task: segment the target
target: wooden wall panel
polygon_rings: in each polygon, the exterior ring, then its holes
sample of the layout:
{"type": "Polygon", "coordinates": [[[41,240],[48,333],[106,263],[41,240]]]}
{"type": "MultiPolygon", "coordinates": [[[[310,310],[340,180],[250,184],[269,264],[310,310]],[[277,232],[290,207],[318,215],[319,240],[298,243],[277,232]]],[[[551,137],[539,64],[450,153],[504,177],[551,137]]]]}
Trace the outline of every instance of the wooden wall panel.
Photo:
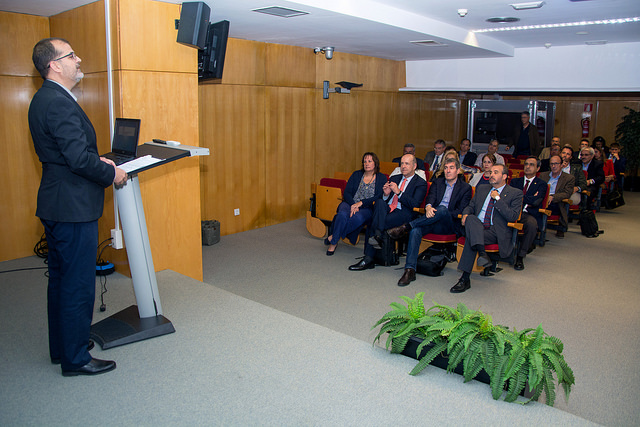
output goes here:
{"type": "Polygon", "coordinates": [[[348,54],[340,52],[335,52],[332,60],[326,60],[325,56],[321,54],[316,55],[316,88],[322,89],[324,80],[330,81],[330,87],[336,87],[336,82],[341,81],[345,81],[365,84],[363,87],[355,90],[370,90],[364,80],[359,68],[359,55],[348,54]]]}
{"type": "Polygon", "coordinates": [[[622,121],[622,117],[629,113],[625,106],[640,112],[640,101],[635,100],[600,100],[594,106],[596,114],[592,121],[594,130],[593,135],[596,136],[600,135],[604,137],[608,146],[615,141],[615,131],[618,124],[622,121]]]}
{"type": "Polygon", "coordinates": [[[35,68],[31,59],[33,47],[39,40],[49,37],[49,22],[48,18],[22,14],[5,12],[0,11],[0,40],[4,41],[0,45],[0,75],[25,76],[40,76],[35,68]]]}
{"type": "Polygon", "coordinates": [[[199,89],[200,107],[200,136],[201,146],[209,148],[210,156],[201,158],[201,208],[203,220],[218,220],[221,224],[221,234],[225,235],[266,226],[265,135],[265,88],[260,86],[201,85],[199,89]],[[232,211],[236,208],[240,209],[240,215],[236,217],[232,211]]]}
{"type": "Polygon", "coordinates": [[[391,156],[382,160],[389,161],[402,154],[404,144],[411,143],[416,146],[416,153],[418,157],[423,158],[432,148],[432,142],[430,143],[424,138],[427,132],[426,125],[426,121],[421,119],[422,113],[422,95],[416,93],[400,92],[396,94],[396,99],[393,122],[397,133],[396,137],[391,143],[391,156]]]}
{"type": "Polygon", "coordinates": [[[363,89],[374,91],[387,91],[396,92],[401,87],[406,86],[405,66],[403,62],[364,56],[357,56],[360,81],[357,83],[364,83],[363,89]]]}
{"type": "Polygon", "coordinates": [[[176,72],[197,73],[197,49],[177,43],[177,30],[175,30],[175,20],[180,18],[180,6],[175,4],[146,0],[118,0],[118,23],[119,57],[116,67],[127,70],[158,70],[170,72],[176,72]]]}
{"type": "Polygon", "coordinates": [[[266,188],[267,226],[302,217],[308,208],[309,186],[314,176],[313,159],[315,140],[315,104],[314,100],[315,90],[298,88],[273,88],[267,87],[266,92],[265,114],[266,156],[266,188]]]}
{"type": "Polygon", "coordinates": [[[97,72],[103,72],[107,70],[105,24],[104,4],[102,0],[61,13],[50,18],[51,32],[52,37],[61,37],[67,39],[74,50],[82,60],[82,69],[85,74],[97,72]]]}
{"type": "Polygon", "coordinates": [[[265,85],[265,67],[266,43],[230,38],[229,37],[228,41],[222,80],[222,84],[238,84],[265,85]]]}
{"type": "Polygon", "coordinates": [[[397,152],[395,143],[398,139],[398,135],[393,132],[395,125],[393,121],[394,102],[395,94],[391,94],[382,92],[367,92],[363,91],[356,94],[352,92],[351,96],[357,97],[357,117],[356,121],[357,129],[357,139],[356,150],[359,155],[357,157],[360,161],[362,153],[369,151],[375,152],[381,160],[386,160],[394,157],[393,154],[397,152]]]}
{"type": "Polygon", "coordinates": [[[308,48],[275,44],[266,44],[265,69],[265,84],[269,86],[313,88],[315,83],[315,56],[312,50],[308,48]]]}

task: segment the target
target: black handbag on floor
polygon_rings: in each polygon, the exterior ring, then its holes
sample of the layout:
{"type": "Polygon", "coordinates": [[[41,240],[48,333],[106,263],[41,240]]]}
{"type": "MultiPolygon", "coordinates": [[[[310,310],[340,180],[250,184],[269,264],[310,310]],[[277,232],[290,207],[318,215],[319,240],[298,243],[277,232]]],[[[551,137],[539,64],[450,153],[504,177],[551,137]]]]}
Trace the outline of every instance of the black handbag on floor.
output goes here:
{"type": "Polygon", "coordinates": [[[579,214],[579,218],[581,230],[582,234],[588,237],[597,237],[599,233],[599,229],[597,221],[595,215],[593,211],[589,209],[582,209],[579,214]]]}
{"type": "Polygon", "coordinates": [[[443,270],[447,263],[447,256],[445,248],[439,248],[432,246],[421,253],[418,257],[416,268],[417,273],[433,277],[437,277],[443,275],[443,270]]]}
{"type": "Polygon", "coordinates": [[[616,188],[607,193],[604,201],[606,209],[610,210],[624,205],[625,203],[622,193],[616,188]]]}
{"type": "Polygon", "coordinates": [[[399,258],[398,254],[396,250],[396,245],[394,240],[390,238],[386,232],[383,232],[381,238],[382,240],[381,249],[376,249],[375,251],[374,260],[377,265],[386,266],[391,266],[399,264],[399,258]]]}

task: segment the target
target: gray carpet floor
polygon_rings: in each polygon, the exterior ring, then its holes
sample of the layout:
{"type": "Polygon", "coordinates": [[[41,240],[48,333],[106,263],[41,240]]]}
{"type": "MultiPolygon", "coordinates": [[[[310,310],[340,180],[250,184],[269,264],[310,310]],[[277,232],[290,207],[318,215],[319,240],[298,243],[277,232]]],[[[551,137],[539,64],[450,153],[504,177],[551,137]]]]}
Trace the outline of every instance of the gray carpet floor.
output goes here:
{"type": "MultiPolygon", "coordinates": [[[[597,216],[605,234],[593,240],[581,237],[575,224],[562,242],[550,236],[550,241],[525,259],[526,269],[520,273],[508,268],[490,279],[472,275],[472,289],[458,296],[447,292],[460,275],[451,263],[440,278],[420,277],[406,289],[395,286],[402,271],[386,266],[363,272],[346,271],[363,249],[341,245],[333,257],[325,257],[322,241],[309,236],[302,220],[223,237],[219,244],[203,248],[205,284],[166,270],[157,274],[164,314],[174,323],[176,333],[112,349],[91,351],[95,357],[117,360],[118,369],[102,376],[66,378],[49,362],[46,340],[46,281],[41,270],[0,273],[0,425],[390,425],[472,424],[477,425],[637,425],[640,347],[638,304],[640,298],[638,274],[640,196],[629,194],[626,207],[597,216]],[[415,378],[407,374],[415,362],[370,344],[376,333],[369,328],[401,294],[412,296],[421,290],[438,303],[453,305],[460,302],[491,314],[495,322],[522,328],[542,324],[545,330],[565,341],[565,356],[577,379],[568,404],[559,396],[553,409],[539,402],[522,406],[493,400],[488,386],[475,382],[464,384],[461,377],[430,367],[415,378]]],[[[135,303],[130,279],[115,273],[107,279],[106,312],[95,311],[94,322],[135,303]]],[[[32,257],[0,263],[0,271],[43,265],[41,259],[32,257]]]]}

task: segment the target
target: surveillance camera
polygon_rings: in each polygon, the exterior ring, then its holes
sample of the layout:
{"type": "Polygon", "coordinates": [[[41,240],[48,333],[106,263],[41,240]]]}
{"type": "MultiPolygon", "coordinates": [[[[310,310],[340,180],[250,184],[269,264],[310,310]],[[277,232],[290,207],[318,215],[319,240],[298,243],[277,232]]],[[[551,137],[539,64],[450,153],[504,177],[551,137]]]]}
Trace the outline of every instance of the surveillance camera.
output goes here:
{"type": "Polygon", "coordinates": [[[324,50],[325,56],[327,60],[331,60],[333,56],[334,48],[332,47],[326,47],[322,50],[324,50]]]}

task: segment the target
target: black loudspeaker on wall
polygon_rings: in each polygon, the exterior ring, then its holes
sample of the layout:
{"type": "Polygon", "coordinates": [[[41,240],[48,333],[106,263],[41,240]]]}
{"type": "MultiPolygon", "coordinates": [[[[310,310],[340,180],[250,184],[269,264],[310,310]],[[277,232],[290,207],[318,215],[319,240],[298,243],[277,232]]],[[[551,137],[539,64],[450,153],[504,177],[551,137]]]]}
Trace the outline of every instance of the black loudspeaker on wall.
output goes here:
{"type": "Polygon", "coordinates": [[[177,42],[183,44],[200,49],[203,49],[205,45],[210,15],[210,7],[203,2],[184,2],[182,4],[178,31],[177,42]]]}

